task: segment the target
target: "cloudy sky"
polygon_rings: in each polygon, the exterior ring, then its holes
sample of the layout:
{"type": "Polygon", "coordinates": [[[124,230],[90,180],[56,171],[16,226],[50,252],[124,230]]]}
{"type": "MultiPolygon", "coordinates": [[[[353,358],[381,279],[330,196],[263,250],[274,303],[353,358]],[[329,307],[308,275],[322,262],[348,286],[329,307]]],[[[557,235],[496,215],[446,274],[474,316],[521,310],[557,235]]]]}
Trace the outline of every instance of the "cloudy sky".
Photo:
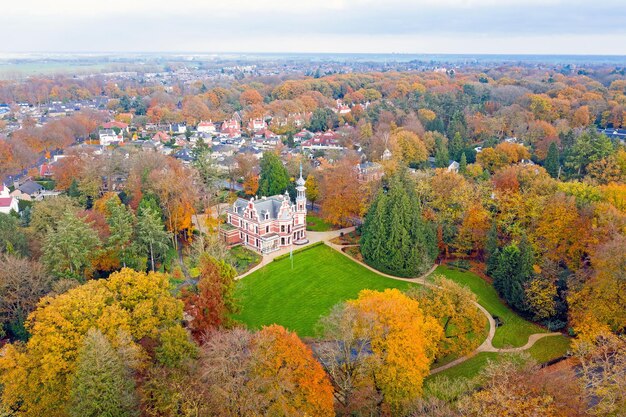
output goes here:
{"type": "Polygon", "coordinates": [[[2,38],[0,52],[337,52],[464,53],[626,54],[626,0],[183,0],[2,0],[0,19],[2,38]]]}

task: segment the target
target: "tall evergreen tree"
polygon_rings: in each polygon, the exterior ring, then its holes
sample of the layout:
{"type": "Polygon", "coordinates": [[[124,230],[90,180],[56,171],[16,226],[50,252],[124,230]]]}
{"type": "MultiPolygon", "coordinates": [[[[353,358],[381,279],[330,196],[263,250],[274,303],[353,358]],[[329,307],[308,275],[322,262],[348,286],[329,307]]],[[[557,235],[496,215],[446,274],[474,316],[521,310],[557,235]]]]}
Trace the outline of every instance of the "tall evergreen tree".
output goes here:
{"type": "Polygon", "coordinates": [[[289,184],[289,176],[286,169],[277,155],[272,152],[264,152],[263,156],[260,161],[260,170],[261,168],[259,183],[258,194],[261,196],[270,196],[284,193],[286,191],[289,184]]]}
{"type": "Polygon", "coordinates": [[[460,159],[464,146],[463,140],[460,133],[456,132],[450,142],[449,147],[449,155],[453,160],[457,161],[460,159]]]}
{"type": "Polygon", "coordinates": [[[78,182],[74,178],[67,190],[68,195],[73,198],[79,198],[81,194],[79,189],[78,186],[78,182]]]}
{"type": "Polygon", "coordinates": [[[443,168],[448,167],[449,163],[449,158],[448,147],[443,142],[440,138],[436,138],[435,143],[435,166],[438,168],[443,168]]]}
{"type": "Polygon", "coordinates": [[[520,244],[512,243],[505,247],[499,255],[497,266],[493,274],[494,283],[494,287],[498,292],[507,302],[511,306],[519,311],[523,311],[527,309],[524,286],[532,275],[533,257],[532,250],[525,236],[521,239],[520,244]]]}
{"type": "Polygon", "coordinates": [[[109,214],[106,220],[109,227],[110,233],[107,244],[110,249],[116,252],[120,262],[124,267],[129,266],[135,266],[134,261],[132,239],[134,231],[134,220],[132,212],[124,205],[114,199],[109,199],[106,204],[109,214]]]}
{"type": "Polygon", "coordinates": [[[98,330],[92,328],[86,335],[78,357],[76,371],[70,393],[69,416],[74,417],[94,417],[105,416],[126,417],[137,416],[139,408],[135,392],[135,384],[130,371],[128,367],[113,348],[105,336],[98,330]]]}
{"type": "Polygon", "coordinates": [[[140,203],[137,219],[137,243],[141,251],[148,254],[151,264],[151,269],[155,271],[155,260],[164,255],[168,251],[170,235],[165,229],[159,213],[153,208],[147,205],[142,208],[140,203]]]}
{"type": "Polygon", "coordinates": [[[555,142],[552,142],[549,147],[547,155],[544,166],[546,170],[553,178],[557,178],[559,171],[560,162],[559,161],[559,151],[557,146],[555,142]]]}
{"type": "Polygon", "coordinates": [[[366,263],[384,272],[400,276],[413,277],[427,270],[432,264],[437,254],[436,239],[434,229],[431,224],[427,223],[422,217],[414,187],[407,178],[404,169],[390,178],[388,192],[380,191],[369,210],[364,222],[361,243],[361,250],[366,263]]]}
{"type": "Polygon", "coordinates": [[[465,153],[462,153],[461,156],[459,164],[459,173],[462,174],[466,174],[467,170],[467,158],[465,153]]]}

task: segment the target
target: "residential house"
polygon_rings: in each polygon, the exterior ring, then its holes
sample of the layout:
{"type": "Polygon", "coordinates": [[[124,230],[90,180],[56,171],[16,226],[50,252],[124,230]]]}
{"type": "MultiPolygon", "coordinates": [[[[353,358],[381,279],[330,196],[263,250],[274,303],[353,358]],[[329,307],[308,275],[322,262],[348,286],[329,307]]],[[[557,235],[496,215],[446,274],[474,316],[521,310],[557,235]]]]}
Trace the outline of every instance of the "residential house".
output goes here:
{"type": "Polygon", "coordinates": [[[323,150],[341,150],[345,148],[340,145],[338,141],[339,137],[336,133],[329,130],[329,131],[323,133],[319,133],[315,134],[312,138],[301,142],[301,147],[303,151],[308,150],[308,151],[323,150]]]}
{"type": "Polygon", "coordinates": [[[159,131],[152,137],[152,141],[164,143],[169,142],[171,139],[169,135],[163,131],[159,131]]]}
{"type": "Polygon", "coordinates": [[[252,132],[257,132],[266,130],[268,126],[264,119],[255,118],[257,119],[250,119],[247,126],[248,130],[252,132]]]}
{"type": "Polygon", "coordinates": [[[117,121],[109,121],[111,122],[104,123],[102,126],[103,129],[113,129],[117,128],[121,131],[126,132],[130,131],[128,129],[129,125],[126,123],[121,122],[117,121]]]}
{"type": "Polygon", "coordinates": [[[227,244],[232,245],[241,244],[265,254],[293,245],[307,244],[306,233],[306,210],[305,181],[301,174],[296,183],[297,197],[293,205],[288,193],[257,199],[253,197],[249,200],[238,198],[227,212],[227,223],[220,229],[220,233],[227,244]]]}
{"type": "Polygon", "coordinates": [[[118,144],[123,142],[123,137],[121,134],[117,134],[114,129],[100,129],[99,132],[99,139],[100,145],[104,146],[108,146],[114,144],[118,144]]]}
{"type": "Polygon", "coordinates": [[[184,124],[171,124],[169,128],[169,131],[173,134],[183,134],[186,132],[187,128],[188,127],[184,124]]]}
{"type": "Polygon", "coordinates": [[[42,185],[29,179],[20,184],[16,182],[14,191],[10,193],[11,196],[21,200],[32,201],[38,199],[44,189],[42,185]]]}
{"type": "Polygon", "coordinates": [[[235,138],[241,136],[241,129],[240,125],[238,121],[233,119],[225,120],[222,124],[220,130],[220,136],[223,137],[235,138]]]}
{"type": "Polygon", "coordinates": [[[9,214],[12,210],[19,214],[19,208],[18,199],[10,195],[10,191],[6,185],[2,183],[2,187],[0,190],[0,213],[9,214]]]}
{"type": "Polygon", "coordinates": [[[356,165],[355,169],[357,173],[357,179],[361,182],[367,182],[371,181],[378,180],[384,175],[384,170],[381,164],[374,162],[365,161],[361,163],[356,165]]]}
{"type": "Polygon", "coordinates": [[[197,132],[201,133],[205,133],[212,134],[216,133],[216,128],[214,123],[210,120],[208,121],[202,121],[198,124],[197,128],[197,132]]]}

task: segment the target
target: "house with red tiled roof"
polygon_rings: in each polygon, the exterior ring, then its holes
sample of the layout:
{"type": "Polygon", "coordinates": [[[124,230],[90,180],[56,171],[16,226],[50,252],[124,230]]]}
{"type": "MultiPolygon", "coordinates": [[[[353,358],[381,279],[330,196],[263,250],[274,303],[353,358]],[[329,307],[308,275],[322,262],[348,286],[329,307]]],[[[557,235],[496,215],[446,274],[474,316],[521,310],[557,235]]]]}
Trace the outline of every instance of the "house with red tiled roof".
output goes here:
{"type": "Polygon", "coordinates": [[[339,150],[344,149],[339,142],[339,136],[334,132],[329,130],[329,131],[322,133],[316,133],[312,138],[305,140],[301,142],[301,146],[302,150],[314,151],[317,150],[339,150]]]}
{"type": "Polygon", "coordinates": [[[128,132],[128,127],[130,126],[126,123],[118,121],[109,121],[111,122],[104,123],[102,127],[104,129],[112,129],[117,128],[121,130],[122,131],[128,132]]]}
{"type": "Polygon", "coordinates": [[[171,140],[170,136],[166,133],[162,131],[158,131],[152,138],[153,141],[162,142],[168,142],[171,140]]]}
{"type": "Polygon", "coordinates": [[[226,120],[222,123],[220,130],[220,136],[233,138],[241,136],[241,129],[240,125],[238,121],[234,119],[226,120]]]}
{"type": "Polygon", "coordinates": [[[202,133],[214,133],[216,132],[216,128],[214,123],[210,120],[208,121],[202,121],[198,124],[197,128],[197,132],[202,133]]]}
{"type": "Polygon", "coordinates": [[[267,129],[267,123],[262,119],[257,118],[255,119],[250,119],[247,127],[249,131],[256,132],[261,131],[267,129]]]}

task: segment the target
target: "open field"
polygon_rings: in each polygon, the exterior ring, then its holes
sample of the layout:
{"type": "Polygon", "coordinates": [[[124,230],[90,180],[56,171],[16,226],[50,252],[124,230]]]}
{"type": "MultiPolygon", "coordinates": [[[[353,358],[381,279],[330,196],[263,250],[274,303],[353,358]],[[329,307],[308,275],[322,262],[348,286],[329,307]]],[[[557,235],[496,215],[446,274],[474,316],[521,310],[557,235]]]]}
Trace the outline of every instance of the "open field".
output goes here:
{"type": "Polygon", "coordinates": [[[383,277],[363,267],[325,245],[320,245],[294,255],[292,270],[289,257],[271,263],[238,282],[236,295],[242,307],[242,311],[235,318],[252,328],[259,328],[264,325],[276,323],[296,332],[301,336],[313,336],[315,325],[321,317],[329,312],[333,306],[342,301],[355,298],[362,289],[383,290],[387,288],[397,288],[403,290],[414,284],[383,277]]]}

